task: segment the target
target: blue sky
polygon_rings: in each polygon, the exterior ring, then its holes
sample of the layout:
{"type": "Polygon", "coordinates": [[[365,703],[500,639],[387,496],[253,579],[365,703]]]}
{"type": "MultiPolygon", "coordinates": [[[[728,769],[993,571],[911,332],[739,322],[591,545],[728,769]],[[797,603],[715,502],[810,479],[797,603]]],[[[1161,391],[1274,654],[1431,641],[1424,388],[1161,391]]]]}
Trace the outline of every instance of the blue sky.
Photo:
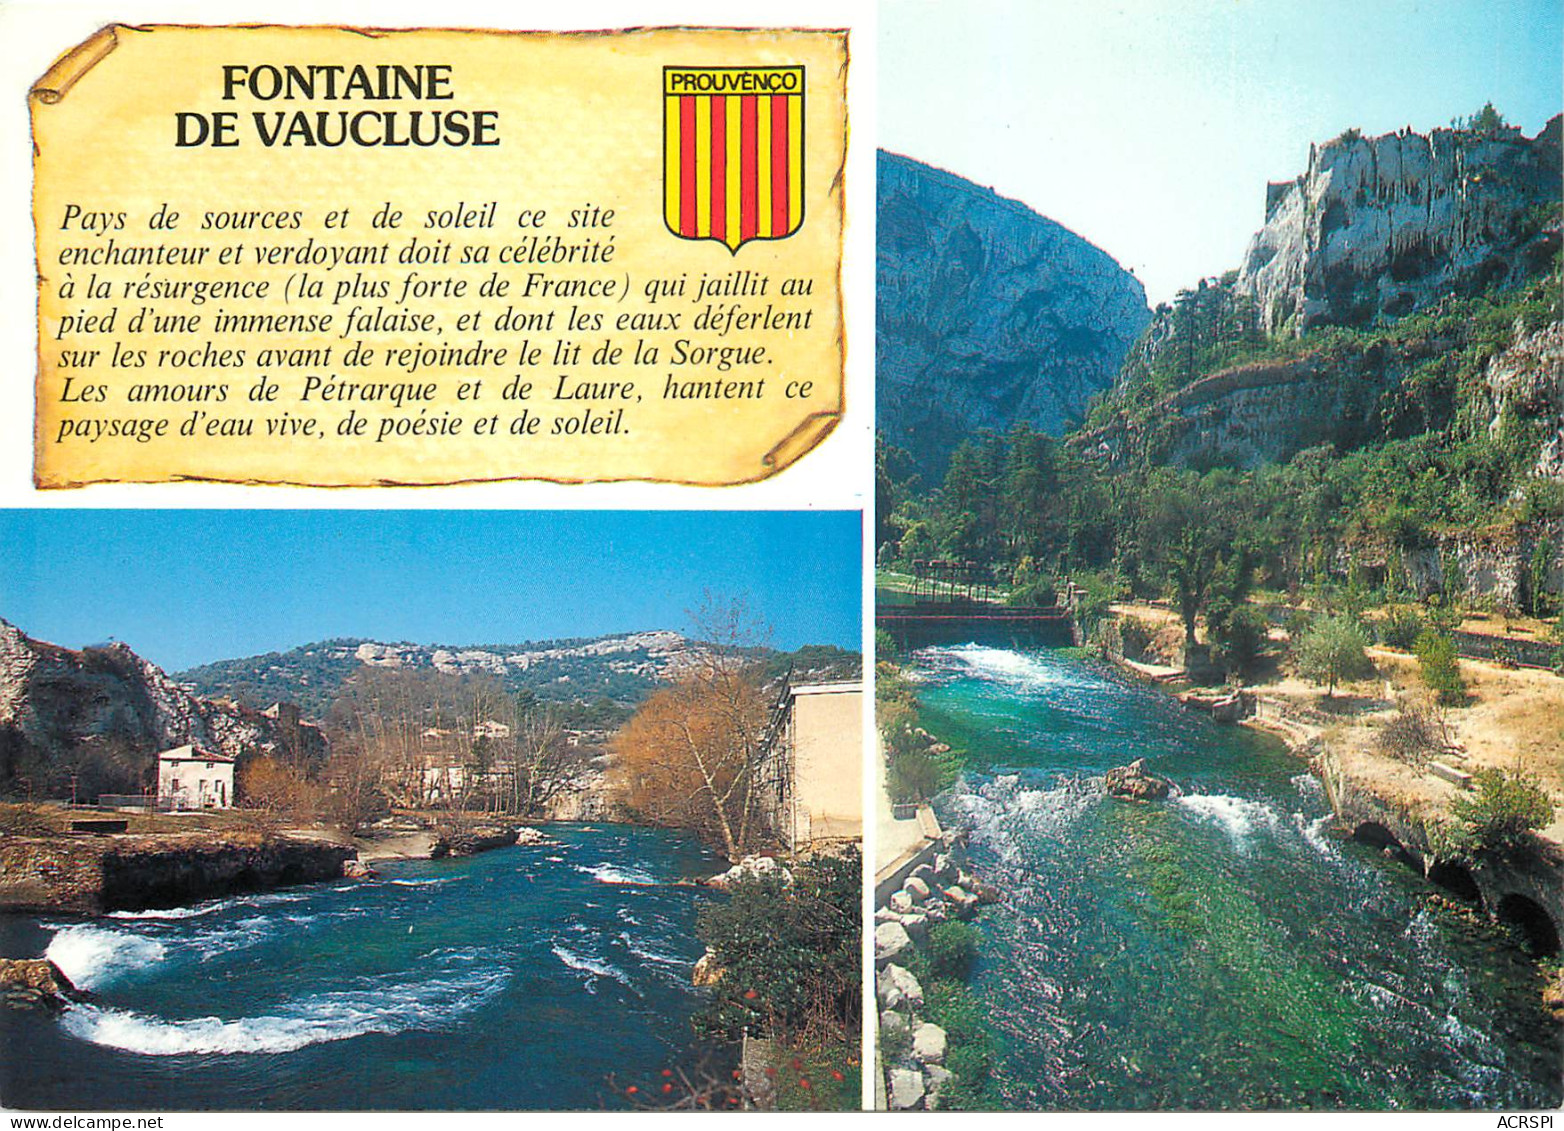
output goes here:
{"type": "Polygon", "coordinates": [[[943,167],[1017,199],[1102,247],[1140,277],[1154,305],[1204,277],[1238,266],[1251,235],[1263,222],[1266,181],[1290,180],[1305,169],[1310,146],[1354,126],[1371,135],[1411,126],[1422,133],[1478,110],[1488,100],[1532,136],[1564,102],[1564,5],[1557,0],[1120,0],[886,0],[880,7],[877,116],[878,145],[943,167]]]}
{"type": "Polygon", "coordinates": [[[213,660],[282,650],[332,636],[454,644],[507,643],[658,628],[686,631],[705,594],[741,595],[772,630],[772,646],[790,649],[809,642],[860,648],[860,518],[857,512],[731,512],[340,510],[40,510],[0,510],[0,616],[35,637],[73,648],[117,638],[170,672],[213,660]]]}

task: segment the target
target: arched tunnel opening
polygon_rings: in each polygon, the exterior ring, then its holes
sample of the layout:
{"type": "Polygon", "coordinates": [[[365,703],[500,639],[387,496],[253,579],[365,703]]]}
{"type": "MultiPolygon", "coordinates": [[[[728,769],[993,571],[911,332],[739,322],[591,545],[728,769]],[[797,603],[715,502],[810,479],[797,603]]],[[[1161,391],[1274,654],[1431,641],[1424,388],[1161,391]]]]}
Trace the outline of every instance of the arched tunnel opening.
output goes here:
{"type": "Polygon", "coordinates": [[[1471,872],[1464,866],[1458,863],[1447,861],[1436,861],[1428,868],[1427,877],[1430,881],[1461,900],[1474,904],[1480,904],[1482,900],[1480,888],[1471,872]]]}
{"type": "Polygon", "coordinates": [[[1527,949],[1534,957],[1546,957],[1558,954],[1561,949],[1558,928],[1546,910],[1534,900],[1517,893],[1510,893],[1500,899],[1495,908],[1496,918],[1518,931],[1527,949]]]}
{"type": "Polygon", "coordinates": [[[1352,840],[1378,850],[1388,860],[1421,870],[1419,862],[1388,827],[1377,822],[1370,821],[1359,824],[1352,833],[1352,840]]]}
{"type": "Polygon", "coordinates": [[[1391,848],[1404,851],[1402,844],[1394,834],[1385,826],[1376,822],[1363,822],[1356,827],[1352,835],[1353,840],[1377,849],[1391,848]]]}

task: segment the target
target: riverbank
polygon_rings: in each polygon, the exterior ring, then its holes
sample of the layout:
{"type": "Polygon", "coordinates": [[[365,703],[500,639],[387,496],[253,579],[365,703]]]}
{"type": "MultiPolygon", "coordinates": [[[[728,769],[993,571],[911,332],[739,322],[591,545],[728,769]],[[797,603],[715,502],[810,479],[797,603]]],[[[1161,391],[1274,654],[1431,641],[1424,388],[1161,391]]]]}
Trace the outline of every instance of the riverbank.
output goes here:
{"type": "Polygon", "coordinates": [[[544,846],[555,842],[538,828],[504,823],[437,824],[406,821],[349,838],[324,827],[273,828],[239,812],[133,816],[90,814],[51,805],[6,806],[7,833],[0,841],[0,912],[93,915],[173,907],[236,894],[370,875],[373,863],[464,856],[518,844],[544,846]]]}
{"type": "Polygon", "coordinates": [[[0,844],[0,912],[61,913],[89,915],[170,907],[238,892],[309,883],[342,877],[345,864],[357,857],[354,848],[340,844],[260,833],[198,831],[178,834],[66,834],[46,836],[7,836],[0,844]]]}
{"type": "Polygon", "coordinates": [[[1009,1110],[1416,1109],[1551,1107],[1559,1101],[1558,1029],[1542,1009],[1537,966],[1474,911],[1443,911],[1441,892],[1370,845],[1330,834],[1335,818],[1321,783],[1283,743],[1240,726],[1216,726],[1160,689],[1072,652],[963,645],[922,649],[913,661],[923,725],[967,754],[964,781],[937,803],[943,825],[964,830],[971,870],[1004,891],[1003,904],[979,917],[984,950],[967,985],[1000,1050],[986,1084],[994,1100],[1009,1110]],[[1138,758],[1180,788],[1165,801],[1132,805],[1105,794],[1108,771],[1138,758]]]}
{"type": "MultiPolygon", "coordinates": [[[[877,746],[877,854],[873,895],[876,1017],[875,1108],[883,1110],[955,1110],[986,1107],[985,1084],[995,1056],[993,1040],[965,982],[978,958],[983,936],[969,921],[977,916],[981,904],[997,902],[999,892],[968,872],[961,835],[943,829],[929,801],[893,806],[887,785],[888,769],[883,732],[877,746]]],[[[896,687],[894,704],[881,700],[880,724],[906,728],[896,744],[902,753],[946,766],[960,763],[948,744],[917,725],[917,699],[892,663],[883,660],[879,672],[887,687],[896,687]]]]}
{"type": "Polygon", "coordinates": [[[720,862],[687,834],[632,826],[566,825],[549,829],[556,845],[492,852],[457,861],[412,860],[386,863],[374,883],[328,882],[209,900],[192,906],[85,918],[56,915],[0,915],[0,955],[54,963],[88,998],[57,1009],[0,1009],[4,1047],[28,1050],[22,1057],[0,1057],[0,1090],[9,1108],[107,1111],[130,1094],[150,1110],[506,1110],[623,1108],[633,1106],[611,1078],[637,1082],[644,1093],[661,1086],[664,1070],[693,1072],[707,1046],[687,1023],[706,998],[689,984],[701,948],[694,931],[699,911],[720,899],[684,879],[711,874],[720,862]]]}
{"type": "MultiPolygon", "coordinates": [[[[1482,660],[1460,660],[1468,704],[1443,713],[1447,743],[1441,753],[1420,765],[1392,756],[1381,736],[1405,704],[1426,696],[1417,659],[1410,654],[1378,645],[1367,650],[1375,671],[1371,678],[1344,683],[1331,695],[1273,663],[1265,676],[1238,689],[1211,693],[1183,691],[1179,680],[1150,677],[1146,665],[1105,650],[1108,660],[1145,681],[1168,687],[1186,707],[1279,736],[1323,784],[1340,832],[1382,847],[1458,898],[1518,930],[1535,954],[1554,954],[1564,933],[1564,752],[1564,678],[1543,670],[1509,668],[1482,660]],[[1519,853],[1461,852],[1450,849],[1450,832],[1457,824],[1452,807],[1480,770],[1513,770],[1519,767],[1537,779],[1554,800],[1556,820],[1530,837],[1531,850],[1519,853]]],[[[1145,617],[1150,609],[1118,607],[1115,613],[1145,617]]]]}

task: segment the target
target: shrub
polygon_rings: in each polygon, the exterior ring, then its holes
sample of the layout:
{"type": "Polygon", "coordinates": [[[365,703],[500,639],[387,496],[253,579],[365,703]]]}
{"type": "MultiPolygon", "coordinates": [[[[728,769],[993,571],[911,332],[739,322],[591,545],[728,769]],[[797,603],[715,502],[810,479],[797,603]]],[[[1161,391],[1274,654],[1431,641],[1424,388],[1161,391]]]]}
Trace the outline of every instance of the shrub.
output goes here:
{"type": "Polygon", "coordinates": [[[1437,707],[1427,703],[1399,703],[1396,715],[1383,726],[1376,737],[1381,750],[1393,758],[1419,768],[1425,765],[1433,757],[1443,752],[1449,741],[1447,721],[1437,707]]]}
{"type": "Polygon", "coordinates": [[[930,799],[954,782],[959,773],[959,764],[950,753],[937,754],[927,747],[893,751],[888,760],[887,787],[893,802],[912,802],[930,799]]]}
{"type": "Polygon", "coordinates": [[[1439,704],[1447,706],[1464,706],[1467,701],[1465,684],[1460,672],[1453,637],[1430,627],[1420,634],[1414,646],[1425,685],[1436,694],[1439,704]]]}
{"type": "Polygon", "coordinates": [[[697,1030],[708,1036],[735,1039],[744,1031],[784,1039],[797,1034],[838,1037],[855,1032],[861,1015],[860,982],[860,923],[861,860],[855,849],[840,856],[820,856],[794,866],[791,885],[777,874],[741,880],[733,885],[728,899],[702,907],[697,920],[697,935],[714,954],[714,963],[724,971],[707,1006],[695,1019],[697,1030]]]}
{"type": "Polygon", "coordinates": [[[1458,795],[1451,803],[1451,813],[1464,827],[1465,839],[1471,848],[1502,853],[1516,849],[1525,844],[1530,830],[1546,827],[1553,821],[1554,805],[1536,778],[1517,772],[1486,769],[1475,774],[1475,793],[1458,795]]]}
{"type": "Polygon", "coordinates": [[[964,981],[968,976],[977,958],[981,936],[977,928],[967,923],[956,921],[948,921],[936,925],[927,933],[927,965],[930,976],[935,979],[964,981]]]}
{"type": "Polygon", "coordinates": [[[1373,672],[1373,666],[1365,652],[1367,641],[1362,631],[1354,621],[1344,616],[1329,616],[1318,619],[1296,644],[1296,653],[1300,670],[1305,677],[1316,683],[1327,683],[1327,695],[1333,695],[1337,682],[1365,677],[1373,672]]]}
{"type": "Polygon", "coordinates": [[[1380,639],[1386,646],[1402,651],[1411,651],[1419,635],[1424,631],[1426,624],[1423,617],[1415,608],[1404,606],[1397,606],[1389,609],[1379,628],[1380,639]]]}
{"type": "Polygon", "coordinates": [[[886,630],[878,628],[875,630],[874,643],[875,656],[877,660],[894,660],[900,653],[893,637],[886,630]]]}

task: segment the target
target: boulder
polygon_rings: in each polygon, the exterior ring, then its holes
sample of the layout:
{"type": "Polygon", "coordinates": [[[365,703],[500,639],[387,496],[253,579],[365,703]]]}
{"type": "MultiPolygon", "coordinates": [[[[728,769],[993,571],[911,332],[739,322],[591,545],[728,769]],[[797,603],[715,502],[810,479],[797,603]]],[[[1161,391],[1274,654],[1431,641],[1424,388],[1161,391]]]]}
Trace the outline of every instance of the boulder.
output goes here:
{"type": "Polygon", "coordinates": [[[70,1002],[85,1000],[86,995],[76,989],[65,974],[49,959],[0,959],[0,1004],[13,1008],[55,1013],[63,1010],[70,1002]]]}
{"type": "Polygon", "coordinates": [[[976,914],[978,906],[978,898],[959,885],[953,885],[945,890],[945,897],[952,906],[956,916],[962,918],[970,918],[976,914]]]}
{"type": "Polygon", "coordinates": [[[351,879],[369,879],[374,878],[379,874],[368,864],[355,858],[344,861],[342,871],[343,878],[351,879]]]}
{"type": "Polygon", "coordinates": [[[925,1095],[925,1086],[922,1072],[915,1069],[892,1069],[889,1073],[889,1102],[891,1110],[913,1110],[921,1106],[925,1095]]]}
{"type": "Polygon", "coordinates": [[[900,890],[891,894],[887,901],[889,908],[899,914],[909,913],[913,910],[914,902],[910,893],[904,890],[900,890]]]}
{"type": "Polygon", "coordinates": [[[902,889],[911,899],[914,905],[923,903],[928,897],[930,893],[930,885],[924,880],[915,875],[908,878],[902,889]]]}
{"type": "Polygon", "coordinates": [[[945,1031],[940,1027],[931,1023],[926,1023],[917,1027],[912,1033],[912,1052],[917,1059],[926,1064],[938,1064],[944,1060],[947,1046],[947,1037],[945,1031]]]}
{"type": "Polygon", "coordinates": [[[725,971],[717,964],[715,956],[712,950],[708,948],[695,965],[692,972],[692,984],[697,987],[706,987],[715,985],[722,977],[725,971]]]}
{"type": "Polygon", "coordinates": [[[935,858],[933,869],[937,882],[948,883],[955,882],[959,869],[953,856],[948,853],[940,853],[935,858]]]}
{"type": "Polygon", "coordinates": [[[939,1109],[941,1093],[957,1076],[940,1065],[926,1065],[924,1071],[927,1093],[925,1099],[925,1108],[931,1111],[939,1109]]]}
{"type": "Polygon", "coordinates": [[[705,881],[706,885],[725,891],[735,883],[743,879],[757,879],[780,874],[784,884],[791,884],[792,878],[791,873],[773,858],[768,856],[747,855],[725,872],[712,877],[705,881]]]}
{"type": "Polygon", "coordinates": [[[470,856],[481,852],[514,845],[517,841],[517,829],[485,825],[475,825],[467,827],[448,827],[441,830],[430,854],[431,859],[450,857],[470,856]]]}
{"type": "Polygon", "coordinates": [[[1165,799],[1171,791],[1171,784],[1167,779],[1147,771],[1144,758],[1133,761],[1128,766],[1111,768],[1105,776],[1105,787],[1108,794],[1118,798],[1140,802],[1165,799]]]}
{"type": "Polygon", "coordinates": [[[928,929],[928,918],[925,914],[913,913],[901,917],[900,923],[915,943],[921,944],[926,941],[928,929]]]}
{"type": "Polygon", "coordinates": [[[875,911],[874,921],[876,925],[888,922],[899,922],[902,918],[901,914],[888,908],[881,908],[875,911]]]}
{"type": "Polygon", "coordinates": [[[875,954],[877,966],[883,967],[904,957],[913,945],[911,938],[903,925],[898,922],[880,924],[875,930],[875,954]]]}
{"type": "Polygon", "coordinates": [[[881,1012],[880,1017],[880,1028],[882,1039],[898,1036],[909,1031],[909,1024],[907,1019],[902,1013],[888,1009],[881,1012]]]}
{"type": "Polygon", "coordinates": [[[906,968],[892,964],[880,972],[877,979],[877,990],[882,1008],[897,1009],[904,1005],[914,1009],[919,1008],[924,1004],[924,992],[916,977],[906,968]]]}
{"type": "Polygon", "coordinates": [[[939,883],[935,868],[927,863],[919,865],[911,871],[910,877],[917,879],[928,887],[932,887],[939,883]]]}

